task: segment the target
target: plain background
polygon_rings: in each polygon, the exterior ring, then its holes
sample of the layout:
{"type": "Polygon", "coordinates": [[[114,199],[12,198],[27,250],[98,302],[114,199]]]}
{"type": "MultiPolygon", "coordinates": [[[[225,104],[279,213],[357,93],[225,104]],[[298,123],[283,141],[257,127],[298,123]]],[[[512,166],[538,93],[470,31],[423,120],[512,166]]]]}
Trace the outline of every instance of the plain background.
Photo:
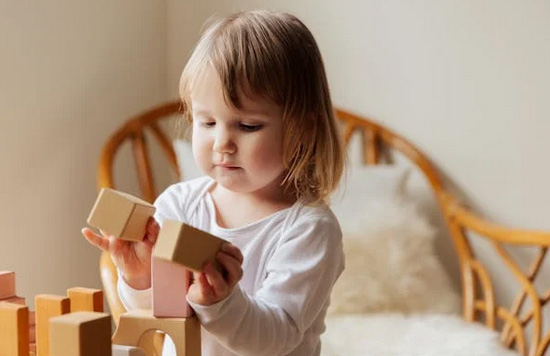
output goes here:
{"type": "MultiPolygon", "coordinates": [[[[98,269],[99,252],[85,242],[79,233],[96,196],[95,181],[97,158],[107,135],[130,116],[156,104],[176,97],[179,75],[205,21],[214,14],[219,16],[238,10],[261,8],[289,11],[303,20],[316,37],[325,61],[335,105],[369,117],[397,131],[422,149],[480,212],[492,220],[509,226],[550,230],[550,168],[548,163],[550,120],[550,2],[509,0],[459,1],[390,1],[386,0],[338,1],[242,1],[174,0],[60,1],[7,0],[0,2],[0,195],[2,206],[0,213],[0,268],[17,271],[18,293],[31,301],[37,293],[64,293],[66,288],[74,286],[100,287],[98,269]]],[[[507,302],[517,287],[484,242],[475,245],[496,276],[497,292],[507,302]]],[[[439,251],[458,285],[456,266],[448,240],[439,251]]],[[[530,259],[533,251],[523,249],[512,252],[523,265],[530,259]]],[[[122,161],[121,180],[132,174],[130,166],[122,161]]]]}

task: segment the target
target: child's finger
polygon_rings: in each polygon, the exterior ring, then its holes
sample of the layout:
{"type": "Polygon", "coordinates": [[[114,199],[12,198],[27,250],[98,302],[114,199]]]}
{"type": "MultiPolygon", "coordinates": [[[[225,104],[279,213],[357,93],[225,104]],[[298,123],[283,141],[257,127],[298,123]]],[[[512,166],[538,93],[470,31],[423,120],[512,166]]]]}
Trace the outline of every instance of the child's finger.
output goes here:
{"type": "Polygon", "coordinates": [[[203,301],[207,301],[213,298],[214,293],[213,289],[208,281],[207,277],[205,273],[199,273],[198,279],[196,279],[203,301]]]}
{"type": "Polygon", "coordinates": [[[127,251],[128,244],[134,243],[132,242],[126,241],[118,238],[113,235],[109,235],[104,238],[109,240],[109,249],[111,254],[115,256],[118,255],[124,254],[124,251],[127,251]]]}
{"type": "Polygon", "coordinates": [[[232,244],[228,243],[224,243],[222,246],[221,251],[230,255],[236,259],[241,265],[244,259],[242,253],[239,248],[232,244]]]}
{"type": "Polygon", "coordinates": [[[155,244],[156,241],[160,230],[160,226],[159,225],[153,217],[150,217],[147,224],[146,231],[146,237],[148,241],[152,244],[155,244]]]}
{"type": "Polygon", "coordinates": [[[93,232],[91,229],[87,228],[83,228],[81,231],[86,240],[103,251],[104,251],[108,252],[110,243],[108,239],[104,237],[93,232]]]}
{"type": "Polygon", "coordinates": [[[240,262],[233,257],[223,252],[219,252],[216,257],[217,260],[223,267],[227,273],[226,282],[231,288],[239,282],[243,275],[243,271],[240,262]]]}
{"type": "Polygon", "coordinates": [[[204,274],[215,295],[219,296],[225,294],[228,288],[228,286],[222,275],[211,263],[207,263],[203,269],[204,274]]]}

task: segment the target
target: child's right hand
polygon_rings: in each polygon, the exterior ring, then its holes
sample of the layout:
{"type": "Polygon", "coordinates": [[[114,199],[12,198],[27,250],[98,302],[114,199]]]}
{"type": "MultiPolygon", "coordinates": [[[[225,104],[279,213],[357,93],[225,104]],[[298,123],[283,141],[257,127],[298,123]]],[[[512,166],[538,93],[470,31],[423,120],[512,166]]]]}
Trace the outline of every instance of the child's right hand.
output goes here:
{"type": "Polygon", "coordinates": [[[88,228],[83,228],[82,233],[89,242],[103,251],[109,252],[116,266],[121,270],[124,280],[130,287],[140,290],[151,287],[151,260],[152,250],[158,236],[160,228],[155,219],[151,217],[147,224],[145,236],[143,237],[142,241],[138,242],[123,240],[111,235],[101,232],[102,235],[97,234],[88,228]]]}

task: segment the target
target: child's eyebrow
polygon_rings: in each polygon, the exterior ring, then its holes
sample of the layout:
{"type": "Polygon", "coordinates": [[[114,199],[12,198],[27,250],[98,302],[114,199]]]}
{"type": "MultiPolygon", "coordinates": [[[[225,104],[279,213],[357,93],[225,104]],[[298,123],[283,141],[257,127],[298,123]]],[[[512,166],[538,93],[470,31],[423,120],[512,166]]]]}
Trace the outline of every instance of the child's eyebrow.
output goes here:
{"type": "Polygon", "coordinates": [[[211,112],[206,109],[200,109],[196,110],[193,110],[193,114],[195,115],[210,116],[211,116],[211,112]]]}

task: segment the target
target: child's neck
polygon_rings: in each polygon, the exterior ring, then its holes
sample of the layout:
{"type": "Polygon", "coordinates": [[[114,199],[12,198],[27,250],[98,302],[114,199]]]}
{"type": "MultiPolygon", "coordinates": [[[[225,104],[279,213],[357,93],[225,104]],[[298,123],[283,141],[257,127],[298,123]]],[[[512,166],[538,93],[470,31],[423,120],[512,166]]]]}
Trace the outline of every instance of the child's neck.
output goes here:
{"type": "Polygon", "coordinates": [[[225,228],[236,228],[244,226],[266,217],[276,212],[289,207],[295,203],[296,199],[287,194],[285,195],[281,190],[272,192],[256,192],[251,194],[243,193],[239,193],[228,190],[216,183],[215,183],[210,192],[213,201],[216,209],[216,219],[219,226],[225,228]]]}

